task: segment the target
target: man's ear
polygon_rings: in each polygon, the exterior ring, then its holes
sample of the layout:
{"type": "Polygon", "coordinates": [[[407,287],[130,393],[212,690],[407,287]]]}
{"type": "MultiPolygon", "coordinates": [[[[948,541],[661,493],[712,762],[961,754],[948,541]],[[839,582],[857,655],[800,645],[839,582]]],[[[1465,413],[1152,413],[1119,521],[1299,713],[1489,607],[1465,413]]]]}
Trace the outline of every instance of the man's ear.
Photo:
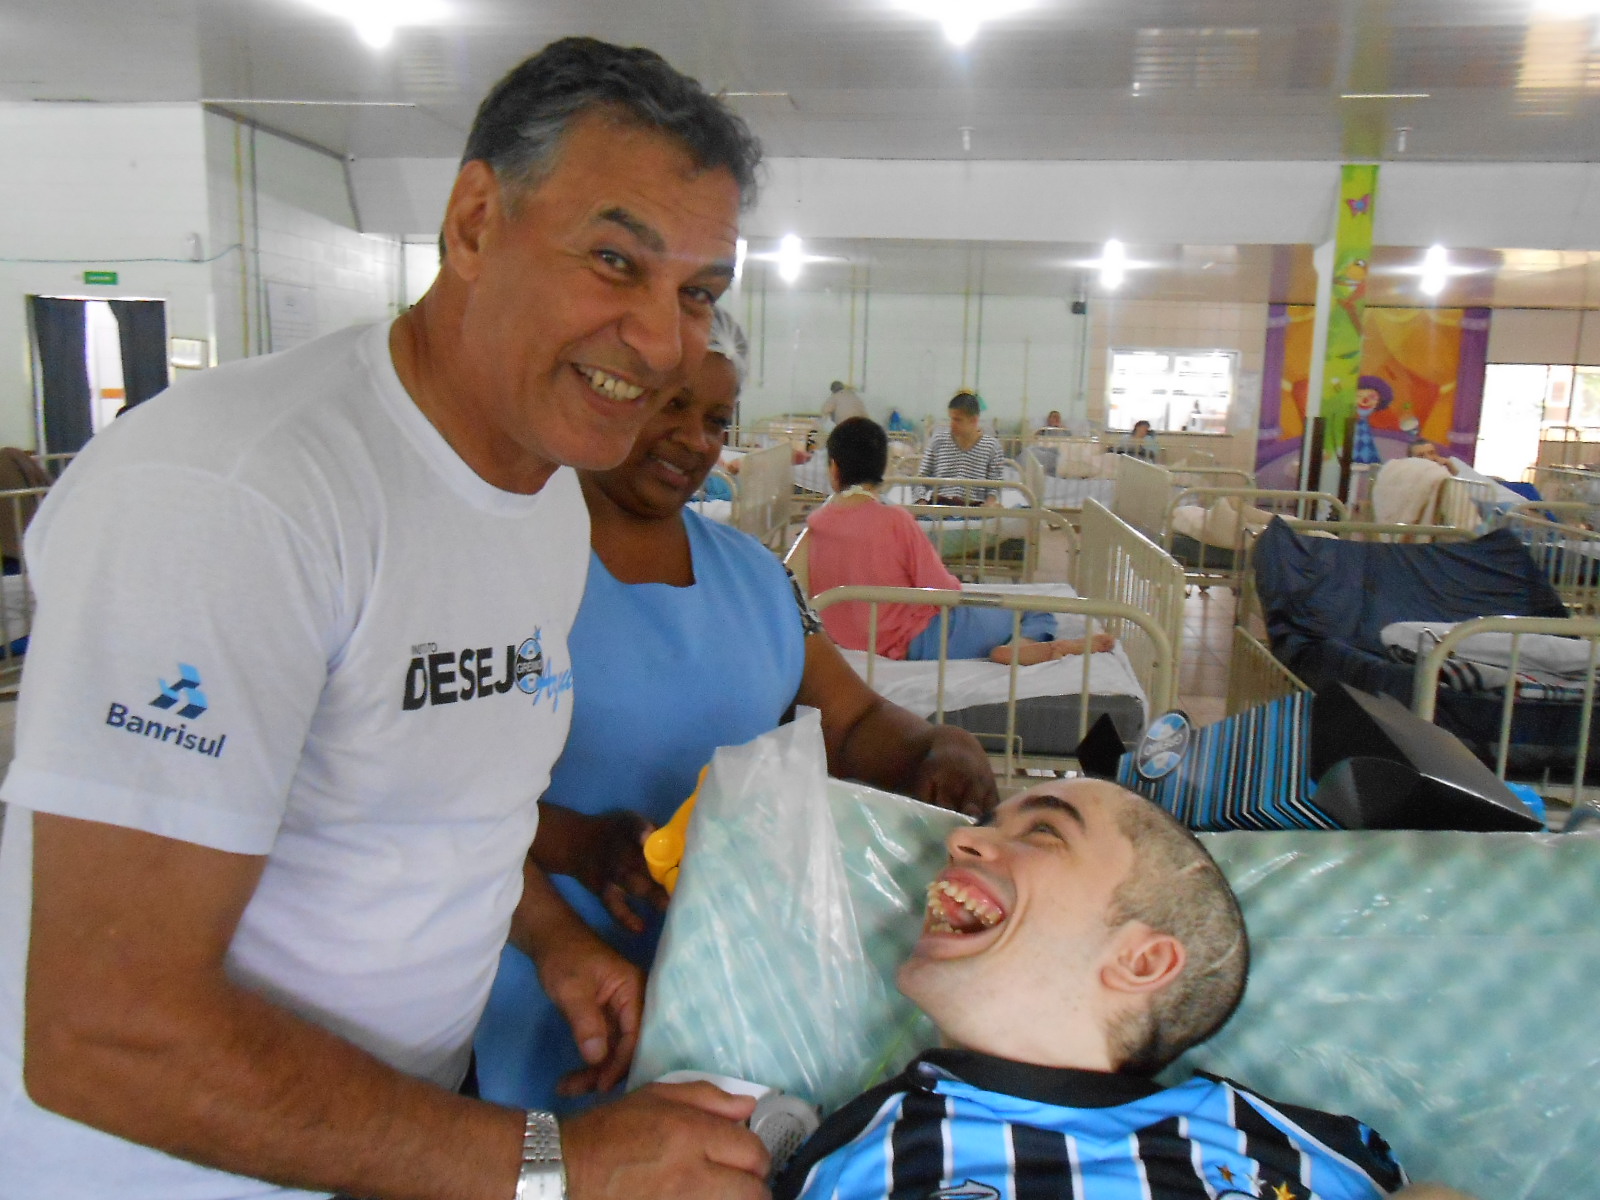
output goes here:
{"type": "Polygon", "coordinates": [[[1115,951],[1101,969],[1101,983],[1108,991],[1124,994],[1153,994],[1172,984],[1181,973],[1186,962],[1186,949],[1174,935],[1156,932],[1139,921],[1128,923],[1120,933],[1115,951]]]}
{"type": "Polygon", "coordinates": [[[470,282],[476,278],[481,268],[484,237],[493,220],[501,215],[503,200],[500,184],[491,167],[483,160],[472,160],[463,165],[457,176],[448,201],[442,229],[446,249],[445,264],[464,280],[470,282]]]}

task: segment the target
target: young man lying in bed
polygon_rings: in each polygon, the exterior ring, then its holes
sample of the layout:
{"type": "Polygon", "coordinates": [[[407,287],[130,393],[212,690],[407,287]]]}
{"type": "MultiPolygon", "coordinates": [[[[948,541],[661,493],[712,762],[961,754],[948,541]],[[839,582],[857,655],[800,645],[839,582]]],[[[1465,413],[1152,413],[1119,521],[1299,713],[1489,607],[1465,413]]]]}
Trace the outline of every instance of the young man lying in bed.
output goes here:
{"type": "MultiPolygon", "coordinates": [[[[1224,877],[1195,837],[1157,806],[1108,782],[1075,780],[1046,784],[1003,803],[985,824],[959,828],[948,839],[949,865],[930,886],[923,935],[898,976],[899,987],[941,1028],[944,1046],[921,1055],[898,1077],[862,1095],[829,1118],[790,1164],[774,1190],[775,1200],[986,1200],[1258,1197],[1264,1200],[1371,1200],[1402,1189],[1407,1180],[1380,1137],[1355,1119],[1275,1103],[1228,1081],[1201,1076],[1164,1089],[1151,1076],[1225,1024],[1244,991],[1250,951],[1239,906],[1224,877]]],[[[1407,1189],[1407,1200],[1460,1195],[1434,1189],[1407,1189]]]]}

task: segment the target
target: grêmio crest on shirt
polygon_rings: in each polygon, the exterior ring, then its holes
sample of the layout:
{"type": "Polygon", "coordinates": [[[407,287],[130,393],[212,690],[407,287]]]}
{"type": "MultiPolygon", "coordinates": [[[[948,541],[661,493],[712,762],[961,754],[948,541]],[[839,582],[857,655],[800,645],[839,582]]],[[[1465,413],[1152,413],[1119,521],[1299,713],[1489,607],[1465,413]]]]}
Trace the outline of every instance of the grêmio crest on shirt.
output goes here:
{"type": "Polygon", "coordinates": [[[503,654],[493,646],[441,650],[436,642],[415,643],[405,674],[402,704],[403,711],[505,695],[514,691],[532,698],[535,704],[548,695],[555,706],[562,694],[572,690],[572,670],[557,671],[546,661],[541,642],[541,631],[536,629],[532,636],[505,646],[503,654]]]}

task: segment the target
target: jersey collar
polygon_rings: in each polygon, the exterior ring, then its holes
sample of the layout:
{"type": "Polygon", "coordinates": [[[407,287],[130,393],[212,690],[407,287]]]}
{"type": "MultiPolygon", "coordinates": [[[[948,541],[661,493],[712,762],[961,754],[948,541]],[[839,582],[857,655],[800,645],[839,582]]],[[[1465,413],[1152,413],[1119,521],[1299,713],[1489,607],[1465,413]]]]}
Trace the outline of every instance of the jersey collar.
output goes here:
{"type": "Polygon", "coordinates": [[[943,1079],[952,1079],[989,1091],[1059,1107],[1086,1108],[1109,1108],[1127,1104],[1164,1090],[1150,1079],[1135,1075],[1070,1068],[1048,1067],[1008,1060],[970,1050],[943,1048],[926,1051],[911,1064],[907,1074],[924,1087],[943,1079]]]}

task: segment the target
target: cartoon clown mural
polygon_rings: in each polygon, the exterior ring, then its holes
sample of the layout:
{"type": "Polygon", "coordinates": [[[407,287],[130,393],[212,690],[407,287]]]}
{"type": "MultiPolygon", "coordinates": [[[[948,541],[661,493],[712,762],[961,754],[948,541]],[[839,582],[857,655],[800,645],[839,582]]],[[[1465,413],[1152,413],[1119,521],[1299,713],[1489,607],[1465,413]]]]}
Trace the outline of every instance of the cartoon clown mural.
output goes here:
{"type": "Polygon", "coordinates": [[[1389,409],[1394,399],[1393,389],[1387,381],[1376,376],[1363,374],[1359,377],[1356,391],[1355,414],[1356,419],[1351,460],[1353,465],[1366,466],[1378,465],[1383,461],[1372,430],[1371,419],[1375,414],[1389,409]]]}

